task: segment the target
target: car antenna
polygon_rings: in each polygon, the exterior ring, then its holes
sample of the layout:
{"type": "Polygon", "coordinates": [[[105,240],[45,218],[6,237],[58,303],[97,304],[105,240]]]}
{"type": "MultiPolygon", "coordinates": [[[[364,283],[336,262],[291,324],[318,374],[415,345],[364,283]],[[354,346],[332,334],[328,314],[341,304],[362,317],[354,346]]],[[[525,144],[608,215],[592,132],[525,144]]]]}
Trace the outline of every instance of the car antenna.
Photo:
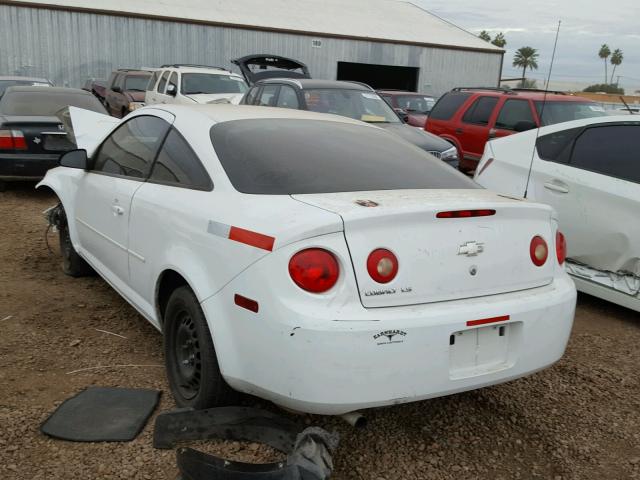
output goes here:
{"type": "Polygon", "coordinates": [[[542,104],[539,115],[540,125],[537,129],[534,144],[532,149],[531,158],[527,179],[524,194],[524,198],[527,198],[528,192],[528,188],[530,181],[537,143],[542,126],[542,121],[546,104],[547,95],[555,57],[560,28],[561,24],[561,20],[559,20],[554,44],[550,66],[544,92],[542,104]]]}

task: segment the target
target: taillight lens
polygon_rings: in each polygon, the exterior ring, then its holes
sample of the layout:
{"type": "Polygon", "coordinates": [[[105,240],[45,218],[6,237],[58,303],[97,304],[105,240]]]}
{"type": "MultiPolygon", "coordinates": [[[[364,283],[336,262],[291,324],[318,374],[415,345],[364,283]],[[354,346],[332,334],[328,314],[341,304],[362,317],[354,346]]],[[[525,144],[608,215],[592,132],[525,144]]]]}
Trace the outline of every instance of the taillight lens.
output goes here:
{"type": "Polygon", "coordinates": [[[546,241],[540,236],[535,236],[532,240],[530,246],[530,253],[531,259],[534,264],[539,267],[545,264],[548,257],[548,247],[546,241]]]}
{"type": "Polygon", "coordinates": [[[367,260],[367,269],[369,274],[373,280],[379,283],[387,283],[393,280],[397,274],[398,270],[398,261],[395,255],[390,251],[386,249],[375,249],[369,256],[367,260]]]}
{"type": "Polygon", "coordinates": [[[14,130],[0,130],[0,149],[5,150],[27,150],[26,140],[22,131],[14,130]]]}
{"type": "Polygon", "coordinates": [[[563,264],[566,258],[567,250],[566,240],[564,235],[559,231],[557,231],[556,236],[556,251],[558,263],[561,265],[563,264]]]}
{"type": "Polygon", "coordinates": [[[339,265],[334,255],[326,250],[318,248],[310,248],[297,253],[289,260],[289,272],[292,279],[299,287],[309,292],[316,293],[322,293],[331,289],[337,282],[339,275],[339,265]]]}

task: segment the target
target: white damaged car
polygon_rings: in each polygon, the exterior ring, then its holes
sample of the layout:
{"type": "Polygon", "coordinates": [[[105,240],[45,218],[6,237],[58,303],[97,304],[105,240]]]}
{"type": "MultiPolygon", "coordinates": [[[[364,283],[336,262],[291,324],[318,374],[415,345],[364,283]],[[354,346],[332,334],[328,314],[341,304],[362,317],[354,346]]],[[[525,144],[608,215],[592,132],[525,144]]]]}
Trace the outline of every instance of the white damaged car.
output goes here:
{"type": "Polygon", "coordinates": [[[550,205],[557,211],[562,231],[566,234],[568,245],[567,271],[571,274],[579,290],[640,312],[640,118],[636,120],[633,116],[611,116],[572,121],[541,128],[537,140],[535,130],[489,142],[474,177],[478,183],[495,191],[521,197],[527,192],[527,198],[550,205]]]}
{"type": "Polygon", "coordinates": [[[359,409],[421,400],[506,382],[550,366],[563,355],[572,326],[577,291],[564,269],[564,240],[551,207],[513,199],[479,188],[473,181],[391,133],[348,118],[278,108],[220,105],[174,106],[145,107],[116,122],[75,109],[71,110],[78,150],[63,155],[60,167],[49,171],[39,187],[53,190],[61,202],[49,215],[59,228],[65,273],[79,276],[94,269],[164,335],[166,367],[171,389],[179,406],[202,408],[230,402],[235,390],[256,395],[292,409],[320,414],[341,414],[359,409]]]}

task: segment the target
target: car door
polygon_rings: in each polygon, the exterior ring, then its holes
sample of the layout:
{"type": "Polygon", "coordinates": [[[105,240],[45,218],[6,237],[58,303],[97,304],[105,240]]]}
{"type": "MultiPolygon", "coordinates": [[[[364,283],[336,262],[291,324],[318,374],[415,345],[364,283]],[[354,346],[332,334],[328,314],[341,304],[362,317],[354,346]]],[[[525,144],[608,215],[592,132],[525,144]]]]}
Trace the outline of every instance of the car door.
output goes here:
{"type": "Polygon", "coordinates": [[[155,95],[156,101],[155,103],[162,104],[167,103],[168,95],[165,94],[166,87],[168,83],[169,75],[170,77],[171,72],[167,70],[168,71],[164,71],[158,83],[155,95]]]}
{"type": "Polygon", "coordinates": [[[498,138],[517,133],[517,127],[525,122],[529,123],[532,128],[536,128],[536,123],[533,111],[533,107],[530,101],[526,99],[507,99],[502,105],[489,133],[489,138],[498,138]]]}
{"type": "Polygon", "coordinates": [[[157,156],[148,180],[136,193],[131,210],[130,229],[130,258],[131,286],[144,303],[143,309],[149,309],[151,316],[155,317],[154,302],[156,281],[163,267],[166,266],[168,253],[179,246],[170,242],[177,230],[181,237],[188,238],[195,250],[211,242],[209,233],[201,226],[209,224],[211,212],[206,208],[191,208],[195,205],[205,205],[210,202],[213,183],[205,168],[195,152],[181,134],[172,126],[157,156]],[[158,212],[162,212],[160,219],[158,212]]]}
{"type": "Polygon", "coordinates": [[[170,126],[169,122],[165,119],[150,115],[141,115],[124,122],[105,139],[92,157],[90,170],[80,181],[77,192],[75,213],[79,242],[91,263],[112,283],[123,287],[129,280],[128,251],[128,229],[131,204],[134,194],[147,177],[156,154],[170,126]]]}
{"type": "Polygon", "coordinates": [[[500,98],[496,96],[480,96],[471,104],[462,115],[460,122],[456,127],[455,134],[459,141],[462,147],[462,152],[465,157],[476,161],[480,159],[483,153],[485,145],[489,138],[490,124],[493,120],[493,116],[499,102],[500,98]]]}
{"type": "MultiPolygon", "coordinates": [[[[570,258],[577,260],[595,268],[614,271],[623,270],[640,272],[640,242],[640,224],[637,220],[640,207],[640,162],[638,155],[640,151],[640,123],[602,124],[563,132],[567,138],[574,137],[564,149],[557,148],[556,161],[537,161],[533,173],[536,200],[552,205],[558,213],[560,226],[567,238],[570,258]]],[[[546,148],[544,142],[554,139],[548,136],[539,145],[540,156],[553,157],[553,149],[546,148]]]]}

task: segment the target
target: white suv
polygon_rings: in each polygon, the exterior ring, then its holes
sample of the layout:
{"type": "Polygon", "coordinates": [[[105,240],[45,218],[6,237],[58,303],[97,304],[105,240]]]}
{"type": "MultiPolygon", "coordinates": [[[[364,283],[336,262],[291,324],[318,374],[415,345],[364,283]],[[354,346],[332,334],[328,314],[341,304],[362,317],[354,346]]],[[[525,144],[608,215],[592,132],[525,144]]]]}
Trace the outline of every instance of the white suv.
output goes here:
{"type": "Polygon", "coordinates": [[[164,65],[154,73],[149,82],[145,96],[146,105],[159,104],[203,104],[226,100],[233,104],[238,104],[249,87],[241,76],[221,67],[216,67],[193,65],[177,64],[173,65],[164,65]]]}

